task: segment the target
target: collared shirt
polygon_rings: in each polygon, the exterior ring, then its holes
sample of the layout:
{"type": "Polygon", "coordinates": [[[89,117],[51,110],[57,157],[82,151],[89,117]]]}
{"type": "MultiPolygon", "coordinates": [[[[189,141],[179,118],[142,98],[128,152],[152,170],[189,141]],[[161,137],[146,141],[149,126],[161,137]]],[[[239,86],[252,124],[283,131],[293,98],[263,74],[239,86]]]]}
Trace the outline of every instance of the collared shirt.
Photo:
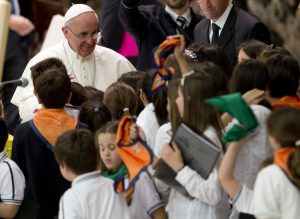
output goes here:
{"type": "Polygon", "coordinates": [[[159,125],[155,114],[155,111],[153,103],[149,103],[141,112],[137,118],[136,123],[141,127],[145,134],[147,142],[152,149],[154,149],[155,140],[157,131],[159,129],[159,125]]]}
{"type": "Polygon", "coordinates": [[[219,32],[219,36],[220,36],[226,21],[233,6],[232,2],[231,4],[230,2],[228,6],[226,9],[219,19],[218,20],[214,22],[215,21],[210,20],[211,24],[210,26],[209,39],[211,43],[213,33],[212,28],[212,23],[214,23],[220,27],[219,32]]]}
{"type": "Polygon", "coordinates": [[[181,16],[185,18],[187,22],[186,25],[186,26],[190,26],[189,25],[192,19],[191,15],[191,11],[189,7],[188,10],[184,13],[181,15],[179,15],[172,10],[169,6],[166,6],[165,9],[166,12],[171,16],[172,20],[176,22],[178,16],[181,16]]]}
{"type": "Polygon", "coordinates": [[[71,68],[71,72],[68,72],[71,78],[72,79],[73,79],[83,86],[94,86],[95,80],[96,69],[95,56],[95,52],[90,55],[86,57],[82,57],[77,53],[73,50],[72,50],[67,41],[64,41],[63,45],[64,51],[66,55],[67,62],[71,68]]]}
{"type": "Polygon", "coordinates": [[[6,156],[4,151],[0,153],[0,203],[10,204],[13,205],[21,205],[24,195],[25,184],[25,180],[24,176],[22,172],[14,161],[11,160],[6,156]]]}
{"type": "Polygon", "coordinates": [[[75,178],[72,183],[72,187],[61,197],[59,209],[59,219],[77,218],[96,219],[106,219],[117,218],[130,219],[127,205],[125,199],[120,195],[115,193],[113,186],[113,181],[102,176],[99,171],[94,171],[87,173],[83,174],[75,178]]]}

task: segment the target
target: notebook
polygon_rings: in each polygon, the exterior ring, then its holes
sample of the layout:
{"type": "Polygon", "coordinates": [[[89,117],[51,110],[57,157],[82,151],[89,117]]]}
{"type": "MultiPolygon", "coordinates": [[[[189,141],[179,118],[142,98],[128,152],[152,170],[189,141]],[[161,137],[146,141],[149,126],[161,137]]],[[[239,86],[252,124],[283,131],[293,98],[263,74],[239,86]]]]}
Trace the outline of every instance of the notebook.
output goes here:
{"type": "Polygon", "coordinates": [[[175,141],[179,147],[182,153],[183,159],[186,165],[187,165],[192,169],[196,171],[202,178],[206,180],[209,176],[213,169],[219,157],[221,152],[221,148],[214,144],[209,139],[204,136],[197,133],[184,123],[181,123],[173,137],[173,141],[175,141]]]}
{"type": "MultiPolygon", "coordinates": [[[[206,180],[209,176],[213,169],[220,155],[221,150],[218,146],[214,144],[204,136],[199,134],[192,130],[189,126],[184,123],[182,123],[178,128],[174,136],[172,141],[175,141],[179,147],[182,153],[183,158],[185,165],[187,165],[192,169],[196,171],[200,176],[206,180]]],[[[162,181],[166,184],[177,190],[187,197],[192,199],[192,198],[181,184],[175,180],[176,172],[171,169],[161,158],[154,167],[155,171],[154,176],[162,181]]]]}

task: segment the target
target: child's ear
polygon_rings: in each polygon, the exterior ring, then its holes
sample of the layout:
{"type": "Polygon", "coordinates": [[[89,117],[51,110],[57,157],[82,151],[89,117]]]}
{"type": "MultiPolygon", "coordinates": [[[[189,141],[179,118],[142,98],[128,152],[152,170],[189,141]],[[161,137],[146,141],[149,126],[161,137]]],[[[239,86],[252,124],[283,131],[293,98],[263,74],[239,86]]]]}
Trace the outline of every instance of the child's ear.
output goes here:
{"type": "Polygon", "coordinates": [[[38,95],[36,91],[37,90],[32,91],[34,92],[34,94],[38,100],[39,105],[40,104],[43,104],[38,95]]]}

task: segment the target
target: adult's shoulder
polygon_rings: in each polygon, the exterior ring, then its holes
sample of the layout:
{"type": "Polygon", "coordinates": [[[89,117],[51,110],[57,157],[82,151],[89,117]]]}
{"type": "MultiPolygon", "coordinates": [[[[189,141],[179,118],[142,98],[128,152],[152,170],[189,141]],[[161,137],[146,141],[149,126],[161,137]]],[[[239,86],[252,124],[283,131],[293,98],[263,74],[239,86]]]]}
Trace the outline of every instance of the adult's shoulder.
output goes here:
{"type": "Polygon", "coordinates": [[[143,14],[149,17],[156,16],[158,16],[162,14],[166,13],[164,9],[164,8],[159,5],[140,5],[142,6],[138,6],[139,11],[143,14]]]}
{"type": "Polygon", "coordinates": [[[237,16],[236,22],[240,24],[247,24],[254,25],[258,23],[262,23],[259,18],[252,14],[253,13],[247,12],[241,8],[237,7],[239,6],[234,6],[233,9],[235,12],[237,16]]]}
{"type": "Polygon", "coordinates": [[[49,47],[44,49],[39,52],[30,60],[28,64],[31,66],[47,58],[55,57],[61,59],[65,56],[65,50],[64,52],[63,42],[61,42],[49,47]]]}

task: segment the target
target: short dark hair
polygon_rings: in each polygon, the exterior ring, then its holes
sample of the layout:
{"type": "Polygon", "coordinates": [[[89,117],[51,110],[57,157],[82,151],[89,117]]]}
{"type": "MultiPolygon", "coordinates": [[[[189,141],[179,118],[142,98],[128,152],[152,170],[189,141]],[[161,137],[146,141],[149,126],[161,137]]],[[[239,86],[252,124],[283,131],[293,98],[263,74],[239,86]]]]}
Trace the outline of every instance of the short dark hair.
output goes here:
{"type": "Polygon", "coordinates": [[[266,65],[268,69],[269,74],[268,89],[271,97],[277,98],[281,98],[285,96],[296,96],[299,84],[300,74],[299,62],[291,56],[281,55],[282,54],[277,54],[270,57],[267,62],[266,65]]]}
{"type": "Polygon", "coordinates": [[[33,84],[34,88],[36,84],[36,79],[43,73],[47,70],[52,69],[59,71],[65,72],[67,75],[67,70],[64,64],[60,59],[52,57],[53,58],[48,58],[41,61],[34,65],[30,68],[31,72],[32,82],[33,80],[33,84]]]}
{"type": "Polygon", "coordinates": [[[255,88],[262,90],[266,90],[268,81],[268,71],[265,65],[262,63],[254,59],[249,59],[251,60],[246,60],[242,62],[235,66],[232,77],[231,76],[229,88],[231,92],[239,92],[243,94],[255,88]]]}
{"type": "Polygon", "coordinates": [[[68,131],[63,134],[58,138],[54,148],[54,151],[57,162],[61,165],[63,164],[72,170],[75,174],[80,175],[85,173],[94,171],[97,169],[98,161],[98,154],[94,142],[93,134],[89,130],[81,129],[74,129],[69,131],[68,131]]]}
{"type": "Polygon", "coordinates": [[[35,93],[36,92],[43,105],[47,108],[52,108],[59,109],[64,107],[64,106],[67,102],[70,96],[71,92],[71,84],[70,80],[68,76],[65,72],[59,71],[56,69],[48,69],[36,79],[35,93]]]}
{"type": "Polygon", "coordinates": [[[92,132],[96,131],[108,122],[112,120],[112,117],[110,112],[106,105],[104,103],[97,101],[89,100],[85,102],[81,105],[81,107],[80,112],[78,118],[79,121],[87,124],[92,132]]]}
{"type": "Polygon", "coordinates": [[[0,118],[0,152],[2,152],[3,151],[8,138],[8,130],[6,122],[4,119],[5,118],[0,118]]]}
{"type": "Polygon", "coordinates": [[[87,99],[85,92],[85,91],[84,87],[77,82],[71,82],[71,87],[72,95],[70,100],[70,104],[74,106],[81,106],[87,99]]]}

